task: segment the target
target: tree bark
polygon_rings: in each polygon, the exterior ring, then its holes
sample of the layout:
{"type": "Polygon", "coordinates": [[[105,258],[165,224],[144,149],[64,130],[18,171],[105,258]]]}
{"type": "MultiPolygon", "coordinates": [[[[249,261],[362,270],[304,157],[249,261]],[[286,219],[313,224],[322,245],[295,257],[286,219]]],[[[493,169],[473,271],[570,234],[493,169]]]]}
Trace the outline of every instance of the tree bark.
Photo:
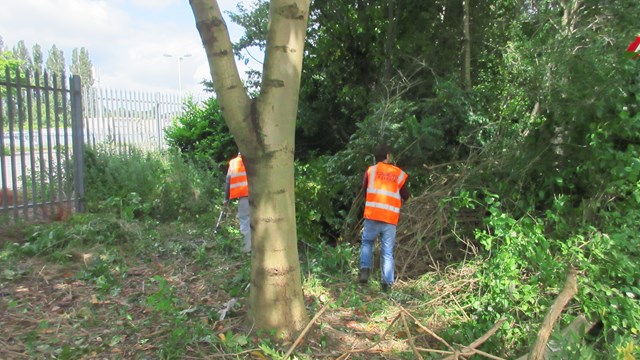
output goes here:
{"type": "Polygon", "coordinates": [[[463,33],[464,59],[463,72],[464,84],[465,90],[470,91],[471,89],[471,57],[470,24],[470,13],[469,0],[463,0],[463,33]]]}
{"type": "Polygon", "coordinates": [[[543,360],[546,345],[551,334],[555,323],[560,316],[564,308],[577,292],[577,272],[574,268],[570,268],[567,275],[563,289],[551,306],[539,330],[536,341],[529,355],[529,360],[543,360]]]}
{"type": "Polygon", "coordinates": [[[290,338],[305,327],[308,320],[303,298],[295,219],[294,170],[295,127],[305,38],[310,4],[309,0],[271,0],[270,5],[267,44],[261,90],[256,100],[249,98],[238,74],[227,29],[216,0],[190,0],[199,32],[206,50],[217,96],[227,124],[244,158],[250,190],[249,201],[251,207],[252,255],[251,283],[249,301],[249,322],[258,329],[274,330],[279,338],[290,338]]]}
{"type": "Polygon", "coordinates": [[[385,42],[385,57],[384,80],[385,84],[388,84],[392,76],[393,62],[395,44],[396,40],[397,26],[397,18],[395,9],[396,5],[395,0],[389,0],[387,6],[387,36],[385,42]]]}

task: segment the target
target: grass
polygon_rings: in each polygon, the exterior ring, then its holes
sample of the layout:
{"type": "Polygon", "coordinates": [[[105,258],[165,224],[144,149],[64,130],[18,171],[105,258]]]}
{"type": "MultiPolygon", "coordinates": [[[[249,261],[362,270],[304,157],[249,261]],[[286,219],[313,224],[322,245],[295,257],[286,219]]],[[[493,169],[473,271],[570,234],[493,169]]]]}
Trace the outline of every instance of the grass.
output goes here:
{"type": "MultiPolygon", "coordinates": [[[[246,322],[250,277],[250,258],[240,252],[241,235],[231,213],[216,233],[213,229],[217,211],[161,222],[146,216],[124,216],[122,210],[97,214],[76,214],[65,222],[15,223],[8,217],[0,217],[0,359],[36,358],[197,359],[211,358],[282,359],[294,343],[274,340],[273,334],[256,331],[246,322]]],[[[400,279],[389,293],[383,293],[375,275],[367,285],[356,284],[358,253],[357,246],[342,243],[335,246],[300,244],[304,300],[310,316],[322,313],[293,350],[293,359],[415,359],[441,359],[445,353],[471,343],[491,328],[496,320],[505,315],[483,306],[483,261],[477,259],[456,263],[438,272],[429,272],[412,279],[400,279]]],[[[507,321],[479,349],[504,358],[513,358],[525,353],[537,330],[542,314],[507,321]]],[[[616,353],[632,356],[638,352],[635,333],[612,345],[616,353]]],[[[596,353],[577,341],[567,346],[565,355],[596,353]]]]}
{"type": "MultiPolygon", "coordinates": [[[[221,355],[243,358],[280,358],[292,344],[274,342],[268,334],[257,333],[244,325],[250,268],[247,257],[239,253],[240,237],[233,224],[213,235],[211,228],[187,223],[160,224],[153,221],[138,221],[86,215],[74,218],[71,222],[34,225],[23,231],[5,231],[4,249],[0,256],[2,294],[0,301],[0,358],[58,358],[62,359],[103,357],[124,358],[202,358],[221,355]],[[48,246],[39,248],[34,244],[49,239],[48,246]],[[225,317],[220,321],[220,311],[226,307],[225,317]]],[[[415,315],[425,326],[437,332],[450,321],[464,317],[450,300],[433,295],[448,285],[441,280],[430,278],[401,283],[389,294],[381,293],[377,281],[363,287],[352,282],[354,275],[341,269],[332,271],[326,266],[336,266],[336,259],[326,262],[316,255],[314,260],[303,264],[305,301],[312,316],[326,306],[325,311],[294,351],[294,357],[301,359],[331,358],[350,353],[351,358],[397,359],[414,358],[408,339],[408,330],[414,343],[429,348],[442,347],[413,322],[407,328],[397,320],[401,309],[415,315]]],[[[341,253],[354,254],[340,248],[341,253]]],[[[454,290],[449,295],[458,296],[454,290]]]]}

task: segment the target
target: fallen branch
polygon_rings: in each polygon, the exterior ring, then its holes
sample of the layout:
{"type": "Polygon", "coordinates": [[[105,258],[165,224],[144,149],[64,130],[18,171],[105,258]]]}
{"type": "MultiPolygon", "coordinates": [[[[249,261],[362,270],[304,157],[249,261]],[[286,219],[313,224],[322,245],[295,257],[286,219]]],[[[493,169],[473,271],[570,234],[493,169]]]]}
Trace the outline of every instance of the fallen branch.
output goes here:
{"type": "Polygon", "coordinates": [[[403,312],[401,312],[401,319],[402,319],[406,334],[407,334],[407,339],[411,347],[414,354],[418,359],[423,360],[423,358],[418,351],[415,346],[410,330],[403,312]]]}
{"type": "Polygon", "coordinates": [[[405,313],[413,319],[416,325],[445,345],[451,351],[441,351],[432,349],[416,348],[410,343],[414,352],[417,350],[429,352],[436,352],[448,355],[444,360],[456,360],[460,357],[468,357],[477,354],[495,360],[504,360],[504,359],[476,349],[491,337],[502,325],[507,320],[504,318],[498,320],[491,329],[482,336],[469,345],[462,348],[462,350],[458,350],[454,348],[447,342],[425,326],[420,323],[414,316],[401,306],[398,305],[403,313],[405,313]]]}
{"type": "Polygon", "coordinates": [[[302,339],[310,329],[311,327],[315,322],[324,312],[327,308],[330,303],[329,301],[318,313],[317,313],[307,325],[304,330],[303,330],[295,341],[284,356],[283,359],[287,359],[300,342],[302,339]]]}
{"type": "Polygon", "coordinates": [[[460,352],[457,352],[445,358],[444,360],[450,360],[457,359],[458,356],[468,357],[477,354],[489,358],[496,360],[501,358],[481,351],[476,349],[489,339],[502,325],[506,320],[505,318],[502,318],[496,322],[493,327],[484,334],[469,345],[462,348],[460,352]]]}
{"type": "Polygon", "coordinates": [[[542,360],[544,356],[546,345],[553,329],[555,323],[561,314],[564,308],[577,292],[577,272],[572,266],[569,270],[563,289],[550,308],[538,333],[537,339],[529,355],[529,360],[542,360]]]}
{"type": "Polygon", "coordinates": [[[10,350],[2,350],[1,352],[0,350],[0,355],[3,355],[3,353],[6,355],[10,355],[14,358],[19,358],[17,357],[24,358],[29,358],[29,356],[25,354],[17,352],[10,350]]]}
{"type": "Polygon", "coordinates": [[[495,333],[502,325],[506,320],[506,318],[501,318],[495,323],[493,327],[482,336],[469,345],[468,348],[473,349],[474,349],[480,346],[485,342],[492,336],[495,334],[495,333]]]}
{"type": "Polygon", "coordinates": [[[447,347],[451,352],[455,352],[455,349],[447,342],[432,331],[428,328],[420,323],[414,316],[405,309],[399,305],[398,305],[404,313],[405,313],[413,319],[416,325],[439,341],[447,347]]]}
{"type": "Polygon", "coordinates": [[[338,360],[343,360],[347,358],[352,354],[357,353],[363,353],[368,351],[382,342],[387,334],[390,330],[394,324],[401,316],[402,312],[398,312],[398,313],[391,322],[381,337],[373,344],[363,349],[359,349],[351,350],[343,354],[337,358],[335,359],[338,360]]]}

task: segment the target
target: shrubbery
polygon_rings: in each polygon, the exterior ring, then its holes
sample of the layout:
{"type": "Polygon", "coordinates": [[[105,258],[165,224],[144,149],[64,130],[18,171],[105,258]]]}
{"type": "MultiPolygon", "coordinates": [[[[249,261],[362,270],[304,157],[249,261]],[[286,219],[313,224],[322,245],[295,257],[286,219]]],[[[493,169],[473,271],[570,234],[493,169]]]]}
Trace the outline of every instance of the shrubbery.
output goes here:
{"type": "Polygon", "coordinates": [[[201,105],[188,100],[184,105],[185,113],[175,119],[173,126],[165,130],[166,141],[170,148],[177,150],[184,158],[201,167],[226,172],[226,165],[228,160],[235,156],[237,148],[222,115],[217,99],[210,98],[201,105]]]}
{"type": "Polygon", "coordinates": [[[207,170],[179,156],[168,153],[163,155],[143,152],[133,149],[124,155],[104,147],[86,151],[86,199],[88,212],[114,212],[124,219],[148,217],[164,220],[173,220],[186,216],[190,218],[212,211],[214,202],[221,203],[223,187],[220,183],[221,174],[215,169],[207,170]]]}

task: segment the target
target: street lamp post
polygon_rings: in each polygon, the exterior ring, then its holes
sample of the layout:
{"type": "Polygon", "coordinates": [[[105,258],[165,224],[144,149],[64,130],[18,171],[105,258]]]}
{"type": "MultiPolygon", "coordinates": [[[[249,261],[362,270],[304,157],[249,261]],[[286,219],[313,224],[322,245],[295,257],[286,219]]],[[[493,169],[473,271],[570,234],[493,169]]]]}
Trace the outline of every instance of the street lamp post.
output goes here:
{"type": "Polygon", "coordinates": [[[178,59],[178,76],[179,94],[180,100],[182,97],[181,92],[182,94],[181,74],[181,63],[184,58],[190,57],[193,55],[189,54],[183,54],[182,56],[178,56],[170,54],[163,54],[164,57],[173,57],[178,59]]]}

